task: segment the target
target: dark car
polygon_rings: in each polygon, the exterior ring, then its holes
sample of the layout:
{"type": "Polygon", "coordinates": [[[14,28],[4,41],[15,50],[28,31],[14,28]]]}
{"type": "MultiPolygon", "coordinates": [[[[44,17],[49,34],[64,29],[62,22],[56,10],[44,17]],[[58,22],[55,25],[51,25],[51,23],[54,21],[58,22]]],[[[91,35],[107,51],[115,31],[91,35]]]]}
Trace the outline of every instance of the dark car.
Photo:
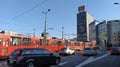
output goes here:
{"type": "Polygon", "coordinates": [[[35,67],[47,65],[54,65],[59,64],[60,60],[61,60],[60,56],[55,55],[52,53],[44,49],[36,48],[25,48],[23,49],[17,49],[14,51],[13,52],[9,57],[8,62],[7,60],[7,64],[10,66],[17,67],[35,67]]]}
{"type": "Polygon", "coordinates": [[[112,47],[111,51],[111,55],[120,54],[120,47],[112,47]]]}

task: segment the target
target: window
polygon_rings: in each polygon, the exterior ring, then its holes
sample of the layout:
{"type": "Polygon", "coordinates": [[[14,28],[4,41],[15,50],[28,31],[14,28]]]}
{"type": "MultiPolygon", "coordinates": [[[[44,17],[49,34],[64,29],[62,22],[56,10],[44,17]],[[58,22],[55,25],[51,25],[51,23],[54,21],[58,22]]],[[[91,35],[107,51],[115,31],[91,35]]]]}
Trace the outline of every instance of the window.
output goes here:
{"type": "Polygon", "coordinates": [[[29,50],[24,50],[22,54],[25,55],[34,54],[38,55],[36,54],[42,54],[42,50],[36,49],[27,49],[29,50]]]}
{"type": "Polygon", "coordinates": [[[19,55],[21,52],[21,50],[16,50],[11,54],[14,56],[19,55]]]}
{"type": "Polygon", "coordinates": [[[62,44],[61,41],[58,41],[57,44],[59,46],[62,44]]]}
{"type": "Polygon", "coordinates": [[[69,46],[72,46],[71,43],[72,42],[69,42],[69,46]]]}
{"type": "Polygon", "coordinates": [[[53,45],[56,45],[57,43],[56,39],[55,41],[54,39],[53,45]]]}
{"type": "Polygon", "coordinates": [[[43,50],[43,54],[50,54],[50,52],[46,50],[43,50]]]}
{"type": "Polygon", "coordinates": [[[20,41],[21,43],[21,38],[17,37],[11,37],[10,42],[11,42],[11,46],[17,46],[21,44],[20,41]]]}
{"type": "Polygon", "coordinates": [[[41,38],[40,40],[40,45],[44,44],[43,43],[43,40],[41,38]]]}
{"type": "Polygon", "coordinates": [[[37,49],[37,50],[32,51],[35,53],[33,54],[42,54],[42,50],[37,49]]]}
{"type": "Polygon", "coordinates": [[[79,46],[79,43],[75,43],[75,46],[79,46]]]}
{"type": "Polygon", "coordinates": [[[31,39],[29,38],[23,38],[23,45],[30,45],[31,39]]]}
{"type": "Polygon", "coordinates": [[[25,55],[34,54],[33,50],[23,50],[22,55],[25,55]]]}
{"type": "Polygon", "coordinates": [[[47,40],[47,45],[49,45],[49,40],[47,40]]]}
{"type": "Polygon", "coordinates": [[[116,38],[116,36],[113,37],[116,38]]]}
{"type": "Polygon", "coordinates": [[[0,38],[0,47],[2,44],[2,40],[4,39],[0,38]]]}

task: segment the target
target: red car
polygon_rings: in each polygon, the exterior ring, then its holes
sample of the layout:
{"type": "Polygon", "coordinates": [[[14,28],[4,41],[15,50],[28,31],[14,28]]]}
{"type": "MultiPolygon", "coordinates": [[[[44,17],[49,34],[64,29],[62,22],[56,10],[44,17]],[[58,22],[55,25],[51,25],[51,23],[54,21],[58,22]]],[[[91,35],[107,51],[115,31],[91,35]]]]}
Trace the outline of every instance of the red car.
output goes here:
{"type": "Polygon", "coordinates": [[[120,47],[112,47],[111,51],[111,55],[120,54],[120,47]]]}

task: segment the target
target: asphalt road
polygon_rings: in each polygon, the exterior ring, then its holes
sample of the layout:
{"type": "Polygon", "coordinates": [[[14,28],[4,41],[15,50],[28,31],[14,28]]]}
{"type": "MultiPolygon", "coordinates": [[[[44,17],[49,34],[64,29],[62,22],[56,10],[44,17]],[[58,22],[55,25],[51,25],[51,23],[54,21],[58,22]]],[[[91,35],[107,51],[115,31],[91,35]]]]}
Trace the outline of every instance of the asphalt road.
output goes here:
{"type": "MultiPolygon", "coordinates": [[[[96,56],[84,56],[80,53],[82,52],[76,52],[76,54],[75,55],[67,56],[62,56],[62,59],[59,65],[49,66],[52,67],[120,67],[120,55],[109,55],[111,54],[107,51],[98,51],[98,55],[96,56]]],[[[6,63],[6,61],[1,61],[0,63],[0,67],[8,67],[6,63]]]]}

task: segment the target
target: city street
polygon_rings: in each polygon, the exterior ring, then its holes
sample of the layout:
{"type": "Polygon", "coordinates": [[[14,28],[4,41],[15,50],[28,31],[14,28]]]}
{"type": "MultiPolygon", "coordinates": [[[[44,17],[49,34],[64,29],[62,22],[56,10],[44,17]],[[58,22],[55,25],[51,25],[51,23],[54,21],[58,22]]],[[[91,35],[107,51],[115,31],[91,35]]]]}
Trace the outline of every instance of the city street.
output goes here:
{"type": "MultiPolygon", "coordinates": [[[[120,65],[120,56],[118,55],[109,55],[111,54],[107,51],[98,51],[98,55],[96,56],[81,56],[83,55],[79,52],[75,52],[77,53],[75,55],[67,56],[62,56],[62,60],[59,65],[50,66],[53,67],[102,67],[100,66],[105,67],[119,67],[120,65]]],[[[0,67],[8,67],[6,63],[6,61],[1,61],[0,63],[0,67]]]]}

